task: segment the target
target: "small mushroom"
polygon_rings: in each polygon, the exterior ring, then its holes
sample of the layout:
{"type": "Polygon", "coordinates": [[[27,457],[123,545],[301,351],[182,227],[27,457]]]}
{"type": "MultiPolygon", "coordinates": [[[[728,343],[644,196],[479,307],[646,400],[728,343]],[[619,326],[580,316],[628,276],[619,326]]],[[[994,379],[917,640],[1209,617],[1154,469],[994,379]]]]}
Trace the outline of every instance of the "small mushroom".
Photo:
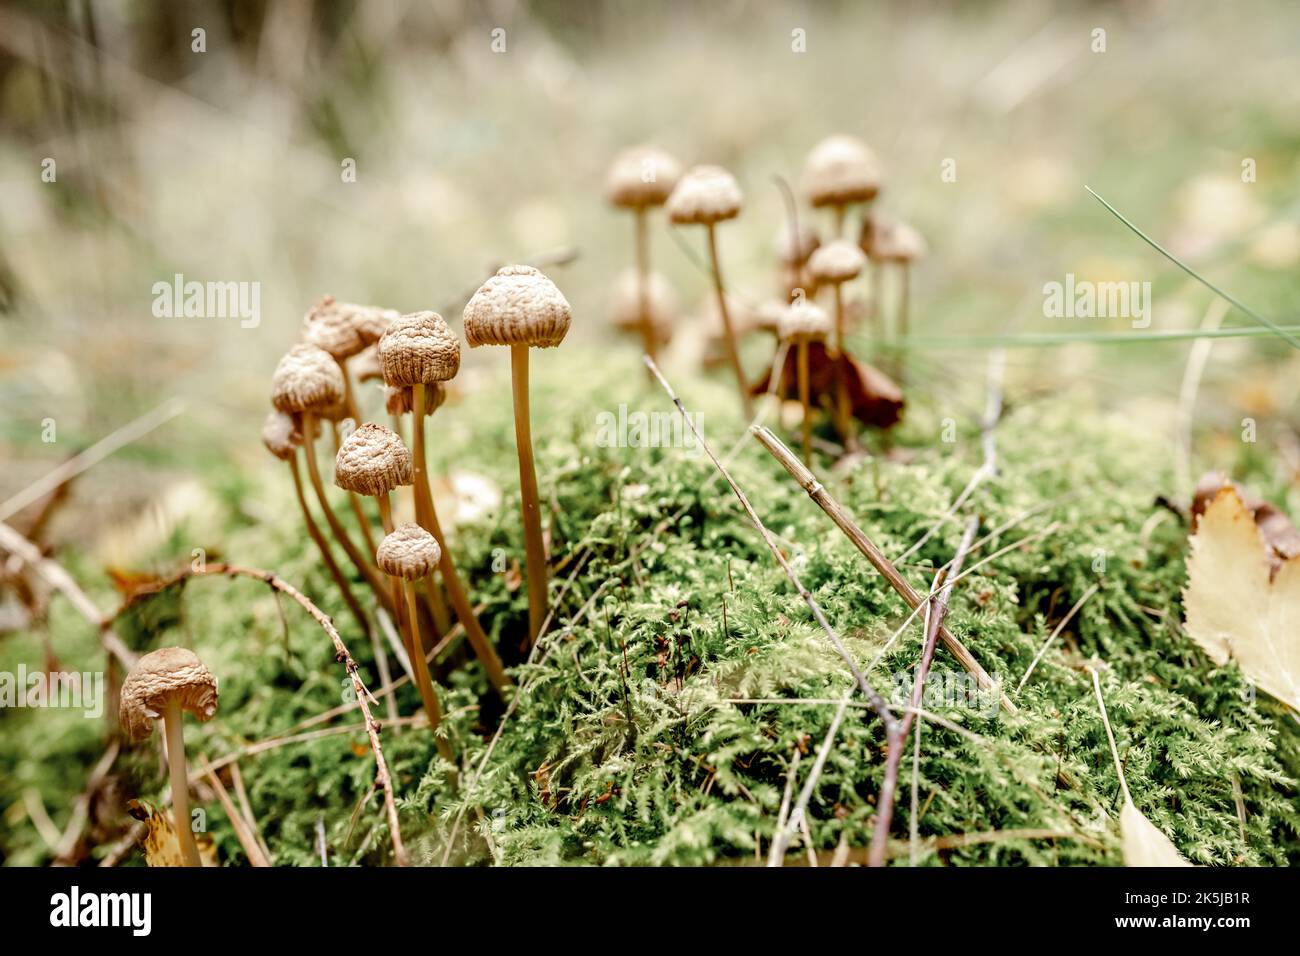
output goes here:
{"type": "Polygon", "coordinates": [[[352,541],[331,507],[322,484],[316,459],[314,441],[318,431],[317,418],[332,414],[338,409],[343,398],[344,386],[342,370],[329,353],[313,345],[299,344],[292,347],[277,366],[272,378],[272,403],[279,411],[296,416],[300,421],[299,431],[304,437],[303,449],[308,467],[309,478],[332,533],[385,608],[395,616],[396,609],[386,588],[371,564],[352,541]]]}
{"type": "Polygon", "coordinates": [[[737,217],[742,206],[743,195],[734,177],[725,169],[715,166],[695,166],[680,179],[669,198],[667,205],[670,221],[675,224],[696,224],[705,226],[719,312],[723,323],[729,359],[737,384],[745,417],[752,420],[752,405],[739,355],[737,340],[728,309],[724,283],[721,275],[716,239],[716,223],[737,217]]]}
{"type": "Polygon", "coordinates": [[[635,218],[635,259],[639,307],[638,326],[646,353],[656,358],[660,338],[650,315],[651,295],[650,244],[648,234],[648,209],[665,203],[681,176],[681,166],[672,156],[657,147],[644,146],[625,150],[617,156],[608,174],[606,185],[607,198],[615,207],[632,210],[635,218]]]}
{"type": "Polygon", "coordinates": [[[900,280],[895,328],[896,337],[904,339],[908,336],[910,288],[910,271],[912,263],[926,255],[928,250],[925,240],[917,230],[905,222],[886,221],[883,227],[878,225],[871,234],[868,255],[877,263],[896,266],[899,270],[900,280]]]}
{"type": "Polygon", "coordinates": [[[822,308],[805,299],[800,299],[788,307],[781,316],[778,327],[779,337],[797,349],[797,371],[799,398],[802,410],[801,433],[803,461],[807,465],[811,465],[811,425],[812,421],[810,395],[809,346],[811,342],[824,342],[831,331],[831,321],[822,308]]]}
{"type": "Polygon", "coordinates": [[[190,820],[188,779],[184,750],[182,715],[185,710],[204,723],[216,713],[218,705],[218,681],[191,650],[167,646],[140,657],[120,689],[119,718],[122,727],[131,740],[142,741],[152,734],[154,721],[162,719],[170,778],[175,829],[186,866],[202,867],[190,820]]]}
{"type": "Polygon", "coordinates": [[[548,572],[531,435],[528,381],[529,348],[557,347],[565,337],[571,321],[571,307],[556,285],[538,270],[521,264],[503,267],[477,290],[464,309],[463,321],[466,337],[471,349],[485,344],[510,346],[517,453],[519,462],[529,601],[529,641],[535,643],[548,610],[548,572]]]}
{"type": "MultiPolygon", "coordinates": [[[[624,332],[634,332],[644,336],[644,323],[649,322],[655,346],[664,348],[671,340],[674,323],[680,311],[680,305],[670,283],[661,273],[653,272],[644,280],[637,271],[629,269],[621,272],[614,284],[610,305],[611,318],[615,327],[624,332]]],[[[653,358],[658,354],[654,351],[648,351],[653,358]]]]}
{"type": "Polygon", "coordinates": [[[440,562],[442,550],[437,541],[430,533],[418,525],[407,524],[390,531],[379,544],[376,555],[378,567],[391,577],[405,597],[406,616],[410,629],[410,644],[408,651],[415,674],[417,687],[440,754],[454,766],[455,758],[448,740],[437,732],[442,716],[420,637],[414,583],[431,575],[440,562]]]}
{"type": "MultiPolygon", "coordinates": [[[[835,351],[842,354],[845,350],[845,312],[842,285],[858,276],[866,264],[866,257],[860,248],[849,240],[835,239],[817,249],[809,258],[808,270],[814,281],[821,285],[830,285],[833,291],[835,311],[835,351]]],[[[854,441],[849,404],[848,385],[842,381],[837,385],[836,422],[841,434],[852,447],[854,441]]]]}
{"type": "Polygon", "coordinates": [[[814,208],[831,207],[835,213],[835,238],[843,234],[846,208],[852,204],[869,202],[877,196],[880,186],[880,173],[878,161],[869,147],[855,137],[839,134],[828,137],[817,144],[807,157],[801,179],[802,190],[814,208]]]}
{"type": "MultiPolygon", "coordinates": [[[[452,607],[465,630],[466,636],[486,670],[492,686],[499,691],[510,683],[500,658],[474,612],[466,590],[452,561],[438,518],[428,478],[424,418],[440,403],[429,398],[430,391],[436,392],[458,373],[460,365],[460,347],[457,338],[440,315],[429,310],[398,317],[391,323],[379,340],[378,353],[385,383],[389,388],[409,389],[411,397],[413,448],[413,479],[417,521],[436,538],[441,549],[439,565],[452,607]]],[[[432,578],[424,583],[432,612],[438,617],[441,597],[432,578]]]]}

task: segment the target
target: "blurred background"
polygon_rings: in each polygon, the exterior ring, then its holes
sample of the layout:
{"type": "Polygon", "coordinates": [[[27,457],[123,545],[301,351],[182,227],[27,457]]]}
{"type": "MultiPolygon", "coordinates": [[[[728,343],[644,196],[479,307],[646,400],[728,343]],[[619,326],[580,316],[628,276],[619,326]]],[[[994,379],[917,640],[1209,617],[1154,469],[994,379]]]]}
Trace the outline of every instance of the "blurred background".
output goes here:
{"type": "MultiPolygon", "coordinates": [[[[0,7],[0,501],[8,499],[61,461],[177,396],[186,410],[78,479],[75,505],[59,513],[62,533],[112,551],[99,532],[156,505],[163,490],[198,487],[230,470],[273,470],[257,439],[273,367],[320,294],[404,310],[439,309],[458,326],[460,303],[497,264],[576,251],[571,263],[548,270],[575,307],[571,337],[544,375],[580,396],[587,382],[575,370],[615,369],[630,389],[638,349],[610,331],[609,286],[631,257],[632,222],[602,200],[603,176],[619,148],[651,140],[689,163],[720,163],[735,172],[747,197],[741,218],[720,228],[722,262],[737,296],[754,303],[775,295],[774,238],[786,214],[774,175],[795,183],[806,152],[828,133],[854,133],[877,150],[885,175],[878,206],[917,225],[931,249],[913,276],[914,330],[954,342],[913,356],[914,403],[982,386],[984,353],[957,338],[1067,332],[1125,338],[1130,320],[1044,318],[1042,286],[1071,274],[1094,281],[1152,282],[1152,331],[1196,328],[1213,303],[1210,294],[1142,243],[1084,191],[1086,183],[1208,277],[1282,324],[1292,321],[1300,295],[1300,84],[1297,69],[1300,6],[1290,2],[719,3],[252,0],[33,0],[0,7]],[[184,279],[259,283],[260,323],[244,329],[237,318],[155,317],[153,284],[184,279]]],[[[1144,345],[1088,343],[1010,350],[1008,398],[1073,389],[1173,443],[1189,342],[1144,345]]],[[[1196,470],[1237,460],[1243,416],[1259,420],[1259,454],[1299,472],[1294,349],[1256,337],[1216,342],[1195,405],[1196,470]]],[[[697,229],[673,237],[660,216],[653,231],[653,257],[695,317],[710,293],[697,229]]],[[[506,355],[467,350],[463,390],[501,379],[506,355]]],[[[1252,324],[1233,312],[1224,325],[1252,324]]]]}

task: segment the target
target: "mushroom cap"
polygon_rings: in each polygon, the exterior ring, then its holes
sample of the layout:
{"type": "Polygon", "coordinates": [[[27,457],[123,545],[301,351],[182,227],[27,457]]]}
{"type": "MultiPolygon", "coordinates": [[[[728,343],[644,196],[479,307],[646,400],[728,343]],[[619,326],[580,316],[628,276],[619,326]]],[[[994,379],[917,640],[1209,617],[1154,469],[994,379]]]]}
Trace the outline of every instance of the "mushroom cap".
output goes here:
{"type": "Polygon", "coordinates": [[[302,332],[303,341],[320,347],[342,363],[376,341],[390,322],[399,315],[393,310],[336,301],[332,296],[326,295],[315,304],[305,317],[302,332]]]}
{"type": "Polygon", "coordinates": [[[726,170],[718,166],[701,165],[691,168],[678,182],[667,200],[667,209],[671,222],[679,224],[709,224],[733,218],[738,215],[743,201],[743,195],[735,178],[726,170]]]}
{"type": "Polygon", "coordinates": [[[365,423],[352,432],[341,445],[335,461],[334,484],[344,490],[370,496],[383,496],[398,486],[411,484],[413,475],[413,463],[411,454],[398,435],[386,426],[374,423],[365,423]]]}
{"type": "MultiPolygon", "coordinates": [[[[387,411],[393,415],[409,414],[414,406],[413,386],[400,387],[384,386],[385,403],[387,411]]],[[[431,414],[446,401],[447,388],[441,381],[425,386],[425,415],[431,414]]]]}
{"type": "Polygon", "coordinates": [[[287,460],[293,456],[296,447],[302,443],[302,436],[292,416],[277,410],[271,410],[264,421],[261,436],[265,447],[276,457],[282,460],[287,460]]]}
{"type": "Polygon", "coordinates": [[[308,344],[297,344],[281,359],[272,376],[272,402],[276,409],[289,413],[304,413],[319,414],[343,402],[344,382],[340,366],[329,353],[316,346],[308,344]]]}
{"type": "Polygon", "coordinates": [[[778,333],[781,339],[793,342],[825,340],[832,330],[833,324],[826,311],[814,303],[805,299],[790,305],[781,314],[778,323],[778,333]]]}
{"type": "Polygon", "coordinates": [[[836,239],[818,248],[810,257],[807,264],[810,275],[819,283],[827,283],[836,284],[850,280],[858,276],[866,265],[866,256],[860,247],[847,239],[836,239]]]}
{"type": "Polygon", "coordinates": [[[441,549],[436,539],[428,531],[416,524],[406,524],[396,528],[393,532],[384,537],[377,548],[376,557],[378,567],[387,574],[409,580],[417,580],[424,577],[436,568],[441,557],[441,549]]]}
{"type": "MultiPolygon", "coordinates": [[[[658,341],[666,344],[671,338],[674,324],[680,314],[680,302],[670,283],[662,273],[652,271],[647,278],[646,289],[646,307],[650,324],[658,341]]],[[[637,269],[624,269],[615,280],[610,303],[611,320],[618,329],[628,332],[640,332],[640,287],[637,269]]]]}
{"type": "Polygon", "coordinates": [[[840,134],[831,136],[821,141],[808,155],[801,178],[801,189],[814,207],[871,201],[878,193],[880,186],[879,164],[874,154],[866,144],[854,137],[840,134]]]}
{"type": "Polygon", "coordinates": [[[667,200],[682,174],[682,167],[674,157],[658,147],[646,145],[624,150],[617,155],[606,178],[606,196],[612,205],[623,208],[638,208],[661,205],[667,200]]]}
{"type": "Polygon", "coordinates": [[[119,721],[131,740],[143,740],[152,734],[153,721],[161,717],[169,699],[175,699],[182,708],[204,723],[214,715],[218,706],[218,681],[193,651],[179,647],[168,647],[155,650],[139,658],[120,689],[119,721]]]}
{"type": "Polygon", "coordinates": [[[431,383],[451,379],[458,373],[460,364],[460,349],[457,337],[440,315],[431,311],[422,311],[395,318],[378,341],[378,355],[385,383],[396,387],[431,383]]]}
{"type": "Polygon", "coordinates": [[[376,344],[368,347],[357,355],[351,365],[351,369],[360,382],[377,381],[382,381],[382,367],[378,355],[378,348],[376,344]]]}
{"type": "Polygon", "coordinates": [[[568,331],[571,320],[571,308],[564,296],[551,280],[538,270],[527,265],[510,265],[500,269],[477,290],[464,309],[463,324],[467,340],[471,348],[483,345],[526,345],[532,347],[554,347],[561,343],[568,331]]]}
{"type": "Polygon", "coordinates": [[[802,265],[820,245],[820,237],[813,227],[805,223],[800,223],[797,231],[788,224],[781,227],[776,236],[776,254],[781,265],[794,266],[802,265]]]}
{"type": "Polygon", "coordinates": [[[899,221],[872,235],[870,254],[872,258],[883,262],[906,263],[922,257],[928,252],[928,247],[924,239],[918,231],[907,223],[899,221]]]}

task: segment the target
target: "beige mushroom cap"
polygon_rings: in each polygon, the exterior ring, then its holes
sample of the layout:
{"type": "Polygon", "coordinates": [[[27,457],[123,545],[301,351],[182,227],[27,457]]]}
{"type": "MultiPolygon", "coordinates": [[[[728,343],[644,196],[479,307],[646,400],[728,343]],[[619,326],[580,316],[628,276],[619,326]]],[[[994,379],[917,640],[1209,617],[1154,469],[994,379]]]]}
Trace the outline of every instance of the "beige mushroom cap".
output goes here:
{"type": "MultiPolygon", "coordinates": [[[[647,278],[646,289],[646,304],[647,314],[656,339],[665,345],[671,338],[674,325],[680,314],[680,303],[672,285],[662,273],[652,271],[647,278]]],[[[636,269],[624,269],[615,280],[610,302],[610,314],[615,327],[626,332],[639,332],[641,319],[640,288],[638,273],[636,269]]]]}
{"type": "Polygon", "coordinates": [[[739,214],[743,201],[743,195],[735,178],[726,170],[717,166],[694,166],[678,182],[667,201],[667,209],[671,222],[679,224],[709,224],[733,218],[739,214]]]}
{"type": "Polygon", "coordinates": [[[676,159],[663,150],[653,146],[641,146],[627,149],[618,154],[608,174],[606,182],[606,196],[613,205],[623,208],[636,208],[661,205],[667,200],[682,174],[682,167],[676,159]]]}
{"type": "Polygon", "coordinates": [[[279,361],[272,378],[272,402],[276,409],[285,412],[318,414],[342,403],[344,394],[344,383],[341,368],[329,353],[314,345],[297,344],[279,361]]]}
{"type": "Polygon", "coordinates": [[[776,252],[778,260],[783,266],[801,266],[820,245],[820,238],[815,229],[804,223],[800,223],[797,232],[789,225],[783,225],[777,233],[776,242],[776,252]]]}
{"type": "Polygon", "coordinates": [[[532,347],[556,347],[562,342],[570,326],[571,310],[569,303],[553,282],[537,269],[524,265],[510,265],[502,268],[479,288],[467,304],[463,314],[464,331],[470,347],[485,345],[526,345],[532,347]]]}
{"type": "Polygon", "coordinates": [[[856,244],[846,239],[836,239],[820,247],[809,257],[808,268],[810,275],[819,283],[829,283],[834,284],[848,281],[858,276],[866,265],[866,255],[856,244]]]}
{"type": "Polygon", "coordinates": [[[924,239],[916,229],[904,222],[896,222],[873,236],[870,255],[874,259],[885,262],[906,263],[924,257],[928,251],[928,247],[924,239]]]}
{"type": "Polygon", "coordinates": [[[276,457],[282,460],[287,460],[293,456],[296,447],[302,443],[302,436],[291,416],[278,410],[271,410],[264,421],[261,436],[265,447],[276,457]]]}
{"type": "Polygon", "coordinates": [[[378,354],[385,384],[396,387],[424,384],[451,379],[458,373],[460,364],[460,347],[457,337],[440,315],[430,310],[401,316],[390,323],[378,342],[378,354]]]}
{"type": "Polygon", "coordinates": [[[397,311],[369,306],[340,302],[327,294],[315,304],[305,317],[302,332],[302,341],[320,347],[341,362],[357,354],[377,340],[390,322],[398,316],[397,311]]]}
{"type": "Polygon", "coordinates": [[[427,531],[418,525],[406,523],[383,538],[377,549],[376,556],[378,567],[387,574],[409,580],[417,580],[424,577],[436,568],[441,557],[441,549],[436,539],[427,531]]]}
{"type": "Polygon", "coordinates": [[[335,485],[344,490],[370,496],[386,495],[398,486],[411,484],[413,475],[413,463],[411,454],[397,434],[385,426],[374,423],[366,423],[357,428],[342,444],[336,457],[334,479],[335,485]]]}
{"type": "Polygon", "coordinates": [[[122,685],[120,692],[119,718],[121,725],[132,740],[143,740],[151,735],[154,721],[162,716],[169,700],[173,700],[203,723],[214,715],[218,706],[218,681],[195,654],[186,648],[168,647],[150,652],[139,659],[122,685]]]}
{"type": "MultiPolygon", "coordinates": [[[[414,406],[413,388],[409,386],[402,387],[384,386],[385,405],[388,412],[393,415],[409,414],[414,406]]],[[[431,414],[445,402],[447,391],[446,387],[441,381],[425,386],[425,415],[431,414]]]]}
{"type": "Polygon", "coordinates": [[[834,206],[870,201],[878,194],[880,186],[879,164],[874,154],[867,145],[854,137],[845,135],[833,135],[821,141],[809,154],[801,178],[801,189],[814,207],[834,206]]]}
{"type": "Polygon", "coordinates": [[[795,342],[825,340],[832,330],[833,324],[827,312],[811,301],[803,300],[792,304],[783,311],[778,321],[778,334],[784,340],[795,342]]]}

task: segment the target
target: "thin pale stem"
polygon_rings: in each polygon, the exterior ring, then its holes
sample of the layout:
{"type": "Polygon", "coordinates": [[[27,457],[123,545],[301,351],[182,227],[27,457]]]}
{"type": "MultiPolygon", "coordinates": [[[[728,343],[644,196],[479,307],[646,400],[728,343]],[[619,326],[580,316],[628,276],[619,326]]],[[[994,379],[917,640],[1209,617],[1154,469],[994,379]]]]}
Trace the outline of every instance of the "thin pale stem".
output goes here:
{"type": "Polygon", "coordinates": [[[437,732],[441,722],[442,714],[422,648],[418,622],[418,614],[414,584],[408,580],[400,580],[400,586],[405,595],[410,629],[409,642],[416,651],[410,655],[424,709],[434,735],[439,752],[444,758],[454,765],[455,759],[448,740],[437,732]]]}
{"type": "Polygon", "coordinates": [[[836,361],[835,366],[836,410],[837,428],[850,451],[856,447],[856,436],[853,429],[847,382],[844,372],[846,358],[844,346],[846,320],[845,315],[842,288],[842,283],[836,282],[833,287],[835,318],[835,343],[836,361]]]}
{"type": "Polygon", "coordinates": [[[802,409],[801,436],[802,442],[802,453],[805,464],[811,464],[811,444],[812,424],[809,383],[809,348],[807,338],[800,337],[797,346],[797,367],[799,396],[802,409]]]}
{"type": "Polygon", "coordinates": [[[741,398],[744,416],[748,420],[753,418],[752,400],[749,394],[739,355],[738,345],[727,303],[724,284],[720,270],[720,262],[717,250],[715,225],[711,223],[706,225],[708,244],[715,290],[720,317],[723,325],[724,335],[728,358],[734,373],[741,398]]]}
{"type": "Polygon", "coordinates": [[[649,307],[649,289],[650,277],[649,254],[648,218],[646,206],[638,206],[635,210],[635,250],[637,275],[638,321],[645,353],[657,358],[657,343],[649,307]]]}
{"type": "Polygon", "coordinates": [[[415,385],[413,389],[413,484],[415,493],[417,522],[438,540],[441,550],[439,566],[451,605],[465,632],[467,638],[486,671],[492,686],[499,692],[511,683],[500,658],[479,621],[452,560],[449,548],[439,522],[428,482],[422,411],[424,407],[424,385],[415,385]]]}
{"type": "Polygon", "coordinates": [[[188,780],[185,760],[181,708],[179,701],[172,697],[166,702],[163,716],[164,732],[171,786],[174,821],[178,844],[186,866],[201,867],[202,863],[193,834],[190,814],[188,780]]]}
{"type": "Polygon", "coordinates": [[[369,637],[372,632],[369,621],[348,582],[332,555],[329,546],[312,516],[305,497],[295,451],[288,461],[292,476],[295,492],[309,535],[315,544],[330,575],[362,631],[369,637]]]}
{"type": "Polygon", "coordinates": [[[526,554],[526,563],[529,605],[529,644],[535,643],[547,611],[548,597],[548,573],[543,534],[539,496],[531,436],[529,398],[528,345],[512,345],[511,349],[513,402],[526,554]]]}

